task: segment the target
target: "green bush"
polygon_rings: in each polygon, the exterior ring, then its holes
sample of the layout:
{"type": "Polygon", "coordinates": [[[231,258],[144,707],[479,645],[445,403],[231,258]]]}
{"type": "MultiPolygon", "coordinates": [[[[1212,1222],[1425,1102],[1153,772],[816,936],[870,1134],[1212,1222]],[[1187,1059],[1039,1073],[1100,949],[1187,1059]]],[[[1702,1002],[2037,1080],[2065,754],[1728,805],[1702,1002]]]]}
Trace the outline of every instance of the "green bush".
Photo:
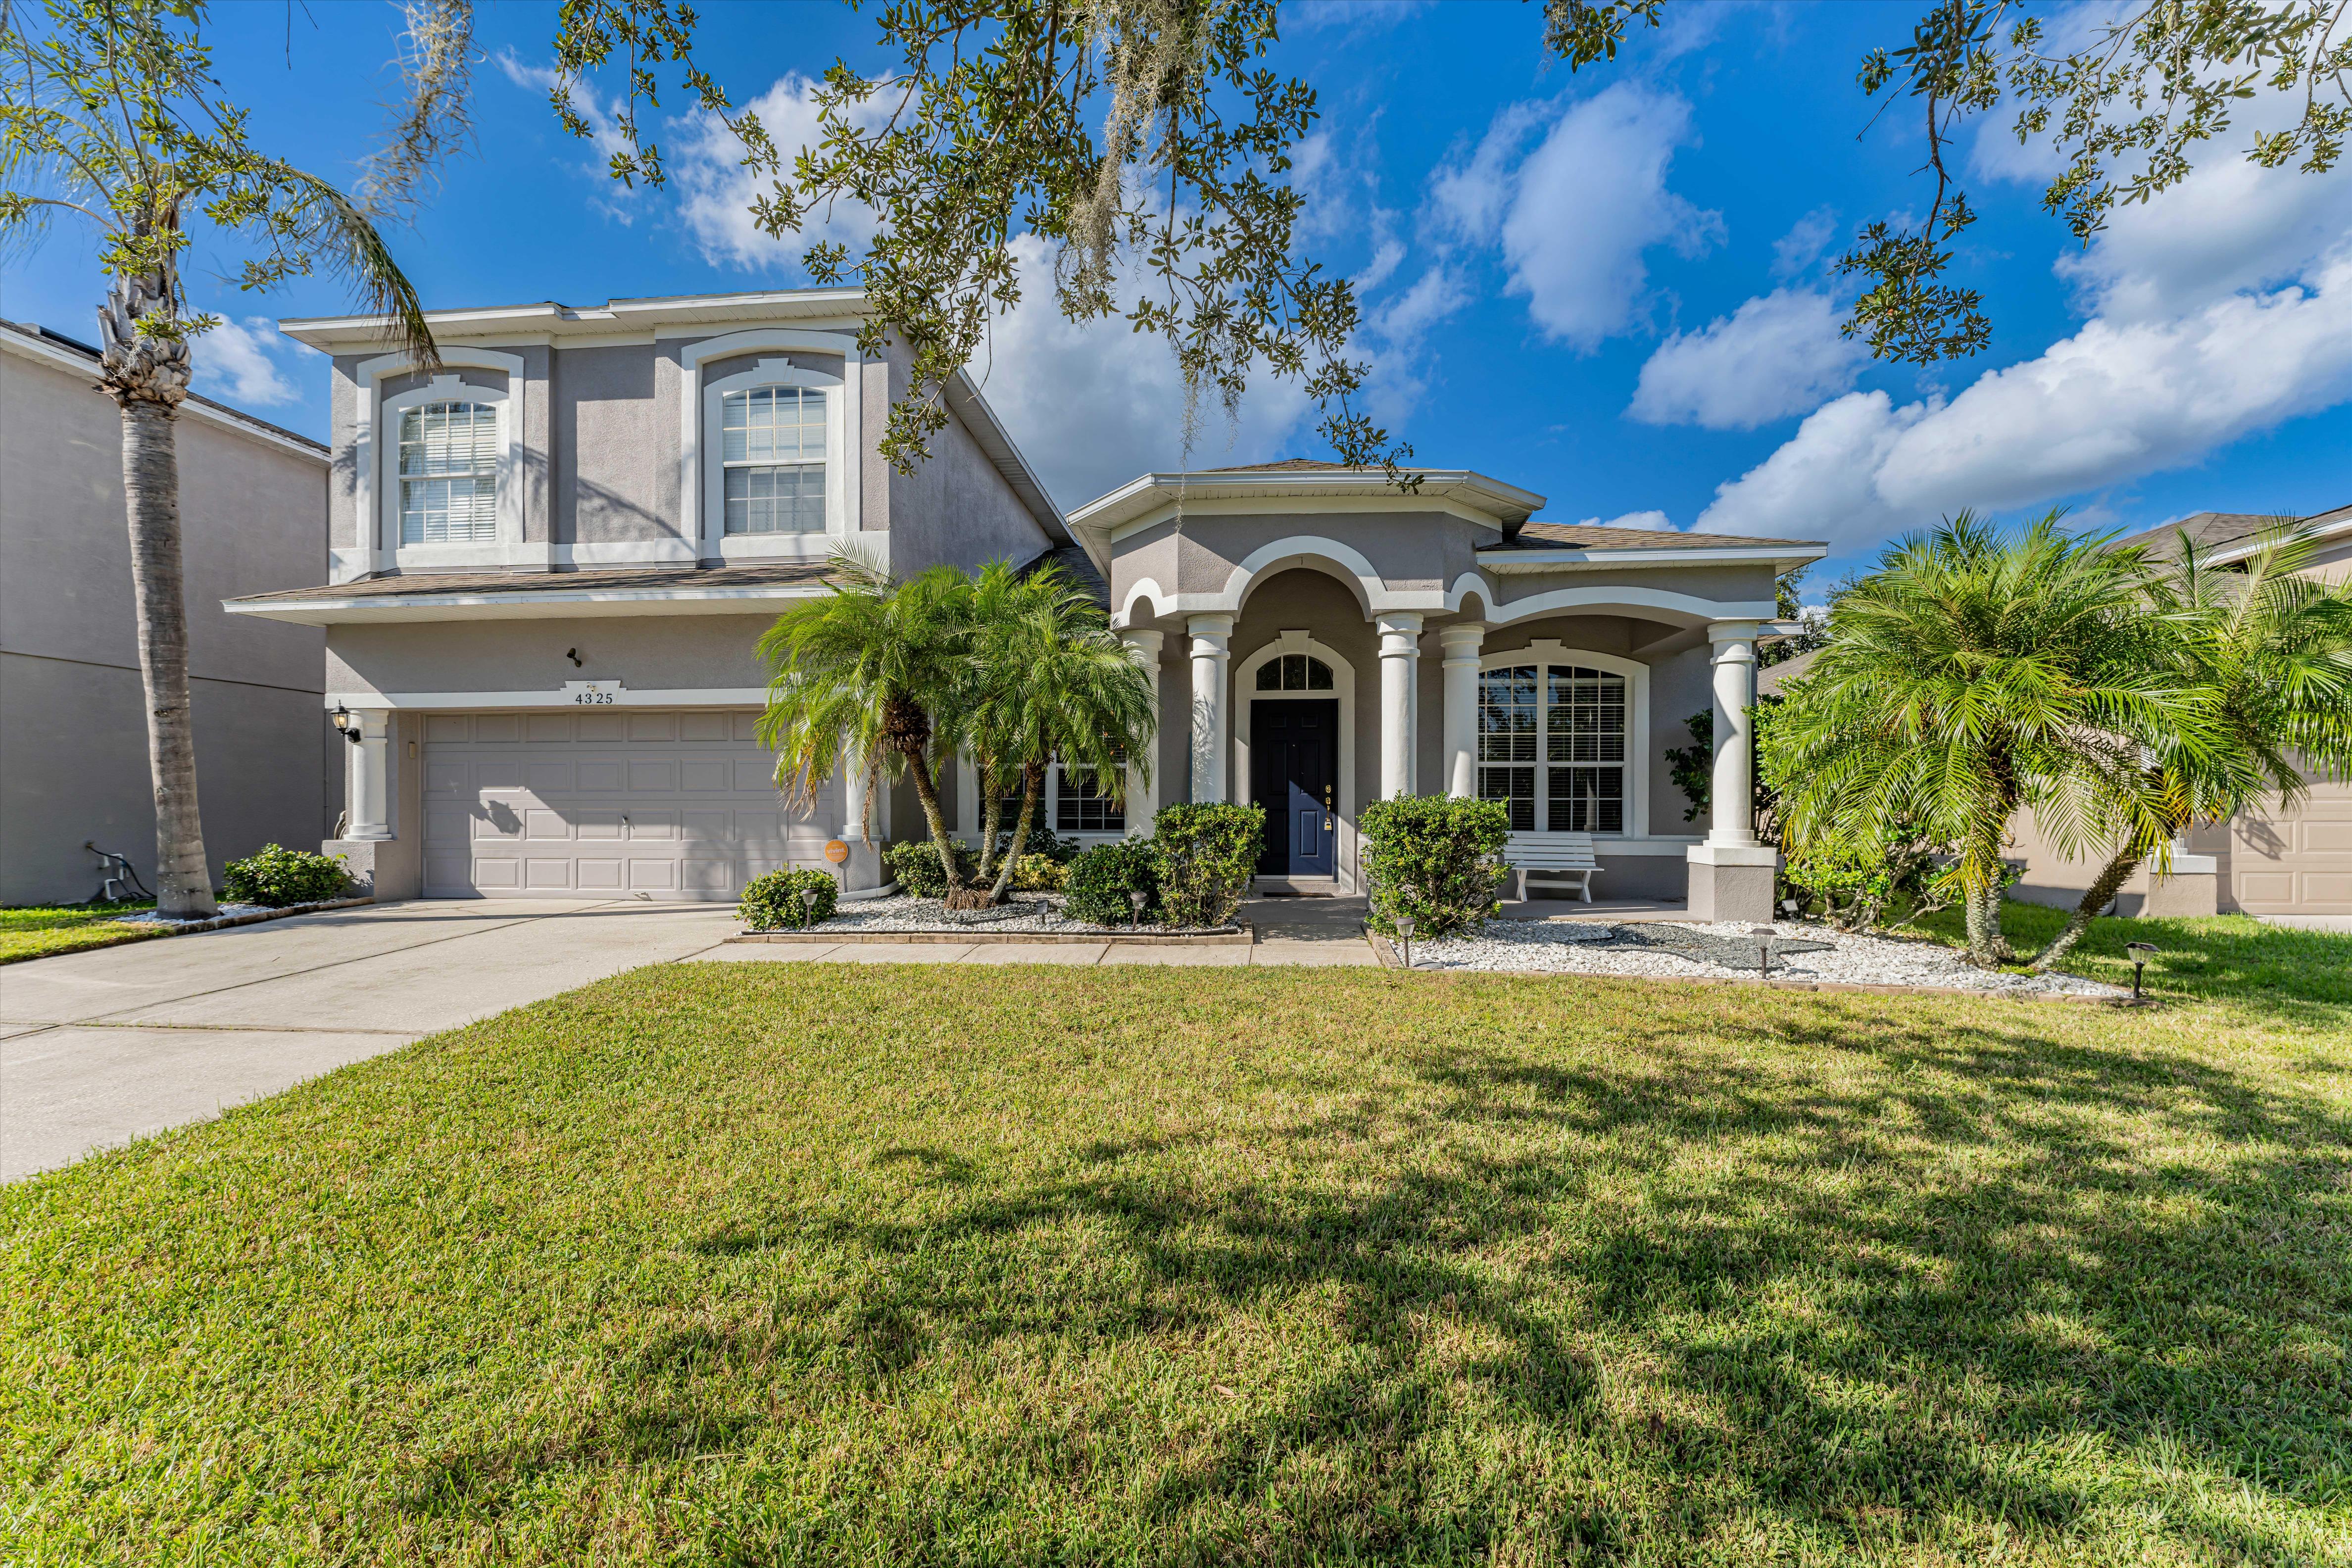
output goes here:
{"type": "MultiPolygon", "coordinates": [[[[1040,857],[1066,865],[1079,853],[1081,847],[1077,840],[1058,837],[1050,826],[1041,821],[1032,825],[1019,858],[1040,857]]],[[[1001,855],[1013,836],[1009,824],[998,833],[998,850],[1001,855]]]]}
{"type": "Polygon", "coordinates": [[[1160,895],[1170,923],[1182,927],[1215,927],[1228,923],[1246,893],[1263,851],[1265,817],[1261,806],[1192,804],[1165,806],[1156,815],[1152,842],[1160,895]]]}
{"type": "Polygon", "coordinates": [[[290,848],[272,842],[247,858],[228,862],[225,868],[225,891],[229,901],[279,908],[341,898],[350,879],[344,858],[290,848]]]}
{"type": "MultiPolygon", "coordinates": [[[[916,897],[943,898],[947,890],[947,879],[934,842],[928,837],[890,845],[882,855],[890,876],[904,892],[916,897]]],[[[976,860],[970,849],[960,841],[952,841],[960,875],[968,884],[976,870],[976,860]]]]}
{"type": "Polygon", "coordinates": [[[1412,916],[1416,939],[1433,940],[1478,930],[1498,907],[1497,893],[1507,875],[1500,858],[1509,834],[1508,809],[1499,801],[1419,795],[1376,802],[1365,807],[1360,824],[1373,930],[1393,937],[1398,916],[1412,916]]]}
{"type": "Polygon", "coordinates": [[[738,911],[746,928],[756,931],[806,929],[831,917],[837,906],[838,886],[831,872],[804,867],[771,872],[753,879],[743,888],[738,911]],[[803,892],[814,892],[816,898],[803,905],[803,892]]]}
{"type": "Polygon", "coordinates": [[[1069,863],[1065,876],[1066,912],[1071,919],[1100,925],[1128,925],[1136,918],[1128,894],[1136,890],[1147,895],[1143,917],[1156,922],[1160,916],[1154,907],[1159,889],[1155,858],[1150,840],[1129,839],[1103,844],[1083,851],[1069,863]]]}

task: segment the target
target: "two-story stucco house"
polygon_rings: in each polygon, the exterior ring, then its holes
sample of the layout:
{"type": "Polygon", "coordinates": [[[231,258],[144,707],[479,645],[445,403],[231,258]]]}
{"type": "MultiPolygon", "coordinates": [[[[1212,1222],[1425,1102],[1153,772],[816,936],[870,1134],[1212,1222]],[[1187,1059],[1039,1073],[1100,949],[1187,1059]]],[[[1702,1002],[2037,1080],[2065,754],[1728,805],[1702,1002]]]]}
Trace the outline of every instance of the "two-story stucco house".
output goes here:
{"type": "MultiPolygon", "coordinates": [[[[848,545],[898,571],[1055,557],[1103,590],[1117,629],[1160,677],[1161,744],[1124,815],[1072,778],[1054,781],[1051,820],[1077,837],[1117,837],[1168,801],[1258,801],[1271,807],[1265,877],[1303,891],[1358,887],[1360,809],[1398,792],[1472,792],[1508,801],[1518,832],[1594,834],[1606,894],[1690,899],[1694,915],[1768,915],[1773,856],[1736,807],[1691,834],[1661,759],[1694,710],[1718,710],[1717,802],[1746,802],[1754,638],[1774,614],[1773,575],[1823,553],[1817,543],[1557,525],[1530,521],[1544,499],[1474,471],[1432,468],[1408,491],[1372,473],[1311,462],[1143,477],[1065,516],[970,384],[947,388],[948,424],[912,478],[892,471],[877,448],[890,398],[907,390],[905,362],[860,355],[854,290],[800,291],[436,312],[442,367],[429,374],[387,346],[369,318],[287,322],[289,333],[332,356],[335,383],[329,584],[231,602],[232,611],[327,627],[327,701],[350,716],[350,853],[384,896],[731,898],[748,875],[818,857],[867,814],[845,784],[805,815],[782,812],[752,729],[765,680],[754,643],[782,605],[820,592],[831,552],[848,545]]],[[[879,836],[917,822],[908,801],[873,802],[879,836]]],[[[853,890],[878,885],[877,858],[860,842],[846,869],[853,890]]],[[[952,798],[961,831],[978,824],[973,781],[963,769],[952,798]]]]}

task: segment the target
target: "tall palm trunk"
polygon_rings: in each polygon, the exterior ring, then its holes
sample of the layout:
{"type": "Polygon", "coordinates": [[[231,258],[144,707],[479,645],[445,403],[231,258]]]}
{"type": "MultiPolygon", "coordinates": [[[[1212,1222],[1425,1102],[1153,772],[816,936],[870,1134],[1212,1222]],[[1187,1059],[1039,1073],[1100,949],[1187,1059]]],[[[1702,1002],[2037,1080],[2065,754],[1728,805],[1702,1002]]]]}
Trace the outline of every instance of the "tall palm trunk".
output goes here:
{"type": "Polygon", "coordinates": [[[1045,770],[1043,765],[1034,762],[1024,766],[1023,797],[1013,836],[990,889],[991,903],[1003,901],[1018,859],[1024,850],[1044,788],[1045,770]]]}
{"type": "Polygon", "coordinates": [[[2047,973],[2077,944],[2094,919],[2112,902],[2125,882],[2134,874],[2146,858],[2143,851],[2128,844],[2113,858],[2085,890],[2065,926],[2032,963],[2033,973],[2047,973]]]}
{"type": "Polygon", "coordinates": [[[216,912],[200,819],[187,664],[187,639],[175,437],[176,405],[186,396],[191,363],[184,341],[139,336],[138,318],[168,309],[172,296],[167,277],[118,279],[100,317],[104,345],[100,385],[117,399],[121,416],[123,473],[155,816],[158,911],[170,918],[201,918],[216,912]]]}

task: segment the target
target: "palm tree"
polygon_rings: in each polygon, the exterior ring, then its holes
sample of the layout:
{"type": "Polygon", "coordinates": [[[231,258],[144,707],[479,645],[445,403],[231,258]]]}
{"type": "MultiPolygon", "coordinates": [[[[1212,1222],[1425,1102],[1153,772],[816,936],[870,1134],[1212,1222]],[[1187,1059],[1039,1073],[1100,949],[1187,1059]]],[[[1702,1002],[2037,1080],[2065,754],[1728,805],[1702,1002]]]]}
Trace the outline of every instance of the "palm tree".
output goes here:
{"type": "Polygon", "coordinates": [[[940,566],[901,583],[877,565],[845,553],[835,556],[831,591],[784,610],[757,646],[772,674],[767,708],[758,722],[759,738],[779,755],[774,776],[789,805],[807,810],[838,768],[850,767],[874,784],[903,776],[912,781],[945,870],[951,909],[970,904],[937,793],[940,761],[953,754],[952,737],[940,735],[939,721],[969,685],[974,642],[971,580],[952,567],[940,566]]]}
{"type": "Polygon", "coordinates": [[[2264,793],[2275,792],[2290,806],[2307,794],[2307,768],[2340,776],[2352,773],[2352,584],[2327,584],[2304,574],[2317,557],[2316,537],[2290,522],[2268,533],[2241,568],[2214,567],[2185,531],[2179,537],[2178,562],[2146,584],[2152,622],[2172,645],[2171,661],[2213,717],[2210,745],[2191,748],[2162,731],[2144,738],[2143,765],[2120,780],[2109,810],[2120,841],[2059,934],[2032,963],[2037,973],[2055,966],[2144,861],[2166,868],[2175,837],[2190,825],[2224,820],[2264,793]]]}
{"type": "Polygon", "coordinates": [[[239,281],[251,289],[324,268],[345,278],[398,340],[427,364],[438,363],[416,297],[367,215],[333,186],[246,143],[244,113],[223,103],[200,35],[202,8],[164,0],[47,0],[40,33],[18,26],[18,5],[0,6],[0,70],[6,72],[8,100],[0,119],[0,231],[22,242],[56,213],[76,213],[94,225],[110,288],[99,313],[102,350],[99,384],[121,407],[123,473],[156,822],[158,908],[166,917],[202,917],[215,910],[199,813],[187,673],[187,643],[174,418],[190,384],[190,341],[218,321],[189,311],[177,258],[191,241],[184,219],[194,212],[221,230],[244,230],[257,242],[239,281]]]}
{"type": "Polygon", "coordinates": [[[1798,781],[1780,801],[1784,836],[1791,847],[1828,837],[1880,843],[1904,822],[1955,847],[1971,962],[1985,968],[2015,959],[1999,928],[2003,853],[2016,813],[2029,805],[2062,853],[2094,838],[2119,780],[2137,765],[2134,737],[2167,732],[2192,752],[2204,748],[2205,713],[2164,662],[2165,642],[2135,607],[2147,572],[2144,554],[2063,534],[2055,510],[2011,539],[1965,512],[1927,534],[1903,539],[1883,556],[1877,571],[1840,597],[1831,615],[1831,638],[1809,677],[1793,687],[1775,722],[1779,775],[1798,781]]]}
{"type": "MultiPolygon", "coordinates": [[[[1042,801],[1047,768],[1058,760],[1066,769],[1086,771],[1113,800],[1125,804],[1127,766],[1145,767],[1157,727],[1150,676],[1109,630],[1105,614],[1066,573],[1053,566],[1026,575],[1000,562],[983,569],[974,585],[975,643],[969,698],[960,705],[956,731],[978,763],[990,801],[983,856],[992,853],[998,826],[998,781],[1021,780],[1022,800],[1007,850],[994,864],[988,900],[1002,901],[1042,801]]],[[[981,875],[990,877],[991,865],[984,858],[981,875]]]]}

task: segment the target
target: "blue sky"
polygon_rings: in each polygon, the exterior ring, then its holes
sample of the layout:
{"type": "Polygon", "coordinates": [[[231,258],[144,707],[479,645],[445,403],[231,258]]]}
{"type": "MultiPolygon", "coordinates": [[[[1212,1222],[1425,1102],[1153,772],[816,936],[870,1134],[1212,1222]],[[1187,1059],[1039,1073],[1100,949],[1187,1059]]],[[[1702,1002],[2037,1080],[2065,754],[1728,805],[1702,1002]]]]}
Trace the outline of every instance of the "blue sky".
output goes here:
{"type": "MultiPolygon", "coordinates": [[[[2086,526],[2139,528],[2201,510],[2310,512],[2352,501],[2352,166],[2323,177],[2256,171],[2228,155],[2084,251],[2035,206],[2041,154],[1994,133],[1969,147],[1967,183],[1984,216],[1959,257],[1996,318],[1990,353],[1929,372],[1872,364],[1834,332],[1852,291],[1827,265],[1859,223],[1925,203],[1910,114],[1877,125],[1851,83],[1862,51],[1906,34],[1917,5],[1698,5],[1606,68],[1575,76],[1543,66],[1535,5],[1292,1],[1276,64],[1318,85],[1323,117],[1299,161],[1311,250],[1360,282],[1372,410],[1430,466],[1473,467],[1547,495],[1543,516],[1831,540],[1835,554],[1817,584],[1866,560],[1885,538],[1969,504],[2012,517],[2063,503],[2086,526]]],[[[604,176],[599,151],[562,132],[544,100],[552,5],[484,7],[476,155],[459,161],[397,250],[431,308],[716,291],[800,283],[797,250],[755,235],[726,140],[688,114],[651,112],[676,177],[668,191],[629,193],[604,176]]],[[[1183,462],[1181,394],[1165,349],[1115,324],[1079,330],[1057,320],[1043,286],[994,331],[986,391],[1066,507],[1139,473],[1183,462]]],[[[253,108],[256,137],[329,176],[349,178],[380,126],[399,15],[390,5],[223,5],[210,32],[231,94],[253,108]]],[[[199,347],[203,391],[309,434],[326,434],[324,362],[273,332],[275,318],[342,312],[349,302],[324,279],[253,297],[226,284],[239,254],[207,236],[193,253],[195,299],[232,322],[199,347]]],[[[875,69],[871,19],[816,1],[710,8],[699,55],[785,139],[810,123],[803,89],[837,53],[875,69]]],[[[88,339],[98,287],[88,235],[62,224],[0,278],[0,311],[88,339]]],[[[1254,391],[1233,428],[1212,416],[1191,456],[1196,467],[1320,453],[1311,406],[1274,382],[1254,391]]],[[[1042,281],[1045,254],[1028,245],[1023,262],[1042,281]]]]}

